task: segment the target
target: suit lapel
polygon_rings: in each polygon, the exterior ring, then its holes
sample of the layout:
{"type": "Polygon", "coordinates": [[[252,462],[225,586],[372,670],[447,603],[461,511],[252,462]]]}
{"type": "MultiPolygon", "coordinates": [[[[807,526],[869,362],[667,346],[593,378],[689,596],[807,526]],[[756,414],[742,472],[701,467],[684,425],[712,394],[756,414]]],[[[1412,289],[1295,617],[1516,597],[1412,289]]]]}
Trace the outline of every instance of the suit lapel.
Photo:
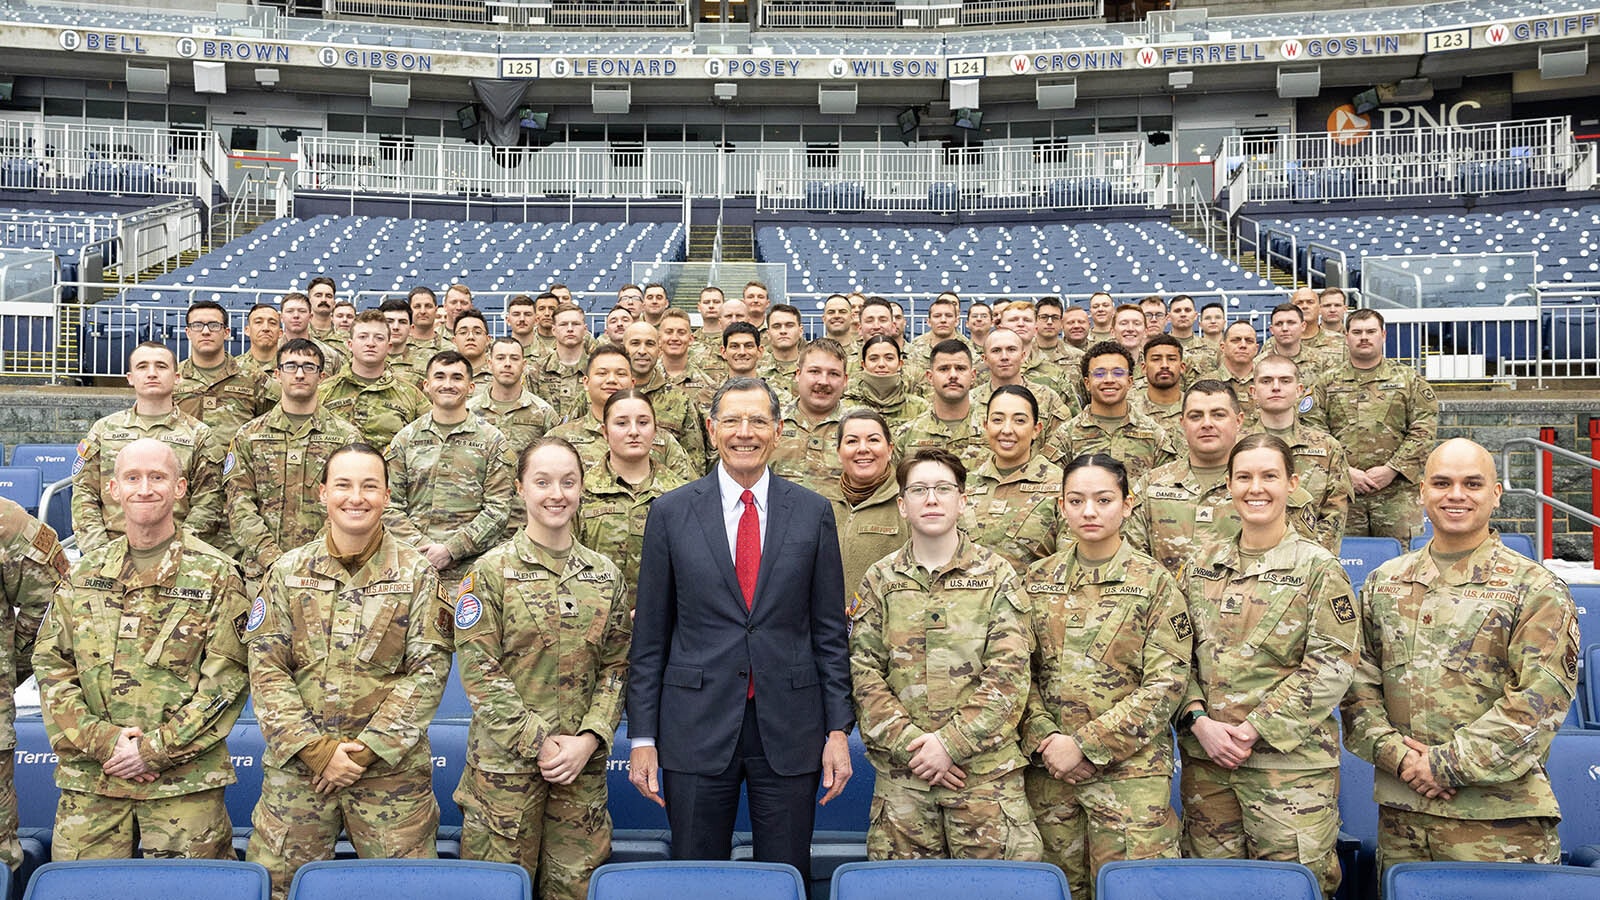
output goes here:
{"type": "Polygon", "coordinates": [[[730,595],[743,611],[743,598],[728,545],[717,473],[714,467],[711,474],[701,479],[700,486],[701,500],[697,503],[694,518],[698,523],[714,564],[721,574],[725,586],[730,595]]]}
{"type": "Polygon", "coordinates": [[[776,562],[791,516],[792,508],[792,486],[775,475],[769,475],[768,502],[768,515],[756,588],[753,610],[761,607],[763,593],[771,578],[771,571],[776,562]]]}

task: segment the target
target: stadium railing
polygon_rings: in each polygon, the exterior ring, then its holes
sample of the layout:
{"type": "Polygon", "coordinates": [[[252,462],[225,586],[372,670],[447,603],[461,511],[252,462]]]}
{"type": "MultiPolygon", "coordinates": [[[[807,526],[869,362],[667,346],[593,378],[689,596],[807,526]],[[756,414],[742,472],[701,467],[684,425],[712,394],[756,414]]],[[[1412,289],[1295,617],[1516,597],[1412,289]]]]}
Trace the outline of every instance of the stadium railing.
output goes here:
{"type": "Polygon", "coordinates": [[[0,119],[0,186],[12,190],[78,191],[89,193],[190,197],[209,195],[209,187],[199,162],[214,151],[215,135],[205,130],[122,126],[113,129],[81,123],[41,122],[0,119]]]}
{"type": "Polygon", "coordinates": [[[370,194],[424,197],[524,198],[529,203],[607,199],[724,199],[753,196],[763,210],[850,211],[914,210],[949,213],[972,210],[1166,206],[1172,199],[1172,181],[1167,167],[1145,165],[1144,140],[1093,141],[1038,148],[1031,143],[947,148],[937,145],[916,147],[768,145],[729,151],[710,143],[630,146],[570,144],[540,148],[502,148],[437,142],[307,136],[301,138],[296,190],[321,194],[349,194],[353,202],[370,194]]]}
{"type": "Polygon", "coordinates": [[[1353,120],[1350,130],[1265,136],[1232,136],[1225,138],[1221,158],[1231,171],[1228,188],[1233,202],[1305,201],[1495,193],[1582,187],[1585,180],[1592,183],[1593,158],[1581,150],[1565,117],[1476,124],[1441,124],[1435,127],[1375,129],[1353,120]]]}

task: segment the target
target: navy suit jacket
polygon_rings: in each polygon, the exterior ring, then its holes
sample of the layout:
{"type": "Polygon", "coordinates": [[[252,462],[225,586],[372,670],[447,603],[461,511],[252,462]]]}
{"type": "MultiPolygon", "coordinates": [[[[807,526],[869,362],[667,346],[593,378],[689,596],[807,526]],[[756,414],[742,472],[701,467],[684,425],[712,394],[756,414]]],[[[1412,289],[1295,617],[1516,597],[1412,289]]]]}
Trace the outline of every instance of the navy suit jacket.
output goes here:
{"type": "Polygon", "coordinates": [[[631,652],[627,704],[629,736],[655,738],[662,768],[704,776],[720,773],[731,763],[744,718],[749,672],[754,672],[756,714],[767,761],[778,775],[796,775],[819,771],[827,732],[853,728],[842,565],[831,506],[823,497],[774,475],[770,480],[765,538],[752,609],[746,610],[727,541],[716,469],[707,476],[658,498],[650,508],[644,538],[631,652]]]}

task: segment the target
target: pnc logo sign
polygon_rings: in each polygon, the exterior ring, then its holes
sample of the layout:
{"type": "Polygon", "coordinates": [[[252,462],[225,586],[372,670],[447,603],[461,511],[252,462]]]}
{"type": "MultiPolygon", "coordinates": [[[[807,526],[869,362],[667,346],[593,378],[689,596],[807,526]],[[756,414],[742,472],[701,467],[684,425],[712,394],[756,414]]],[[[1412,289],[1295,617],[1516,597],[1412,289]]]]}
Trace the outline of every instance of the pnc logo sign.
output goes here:
{"type": "Polygon", "coordinates": [[[1329,114],[1326,124],[1326,129],[1335,143],[1347,146],[1358,144],[1368,138],[1372,129],[1371,119],[1356,113],[1353,105],[1345,104],[1336,108],[1329,114]]]}

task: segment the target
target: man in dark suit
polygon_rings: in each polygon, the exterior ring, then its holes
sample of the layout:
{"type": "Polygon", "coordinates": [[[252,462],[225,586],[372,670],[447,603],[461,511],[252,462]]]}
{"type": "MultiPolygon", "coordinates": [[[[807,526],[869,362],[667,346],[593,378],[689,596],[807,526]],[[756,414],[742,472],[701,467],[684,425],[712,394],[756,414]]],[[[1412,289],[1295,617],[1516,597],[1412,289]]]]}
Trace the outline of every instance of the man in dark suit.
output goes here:
{"type": "Polygon", "coordinates": [[[767,465],[781,431],[778,397],[760,378],[734,377],[712,399],[708,421],[721,460],[709,475],[654,501],[647,522],[640,570],[627,705],[631,750],[629,779],[641,793],[667,808],[675,859],[728,859],[741,784],[747,784],[756,860],[790,863],[808,877],[818,778],[826,789],[823,805],[839,795],[852,773],[846,735],[853,726],[841,559],[830,504],[820,496],[772,475],[767,465]]]}

